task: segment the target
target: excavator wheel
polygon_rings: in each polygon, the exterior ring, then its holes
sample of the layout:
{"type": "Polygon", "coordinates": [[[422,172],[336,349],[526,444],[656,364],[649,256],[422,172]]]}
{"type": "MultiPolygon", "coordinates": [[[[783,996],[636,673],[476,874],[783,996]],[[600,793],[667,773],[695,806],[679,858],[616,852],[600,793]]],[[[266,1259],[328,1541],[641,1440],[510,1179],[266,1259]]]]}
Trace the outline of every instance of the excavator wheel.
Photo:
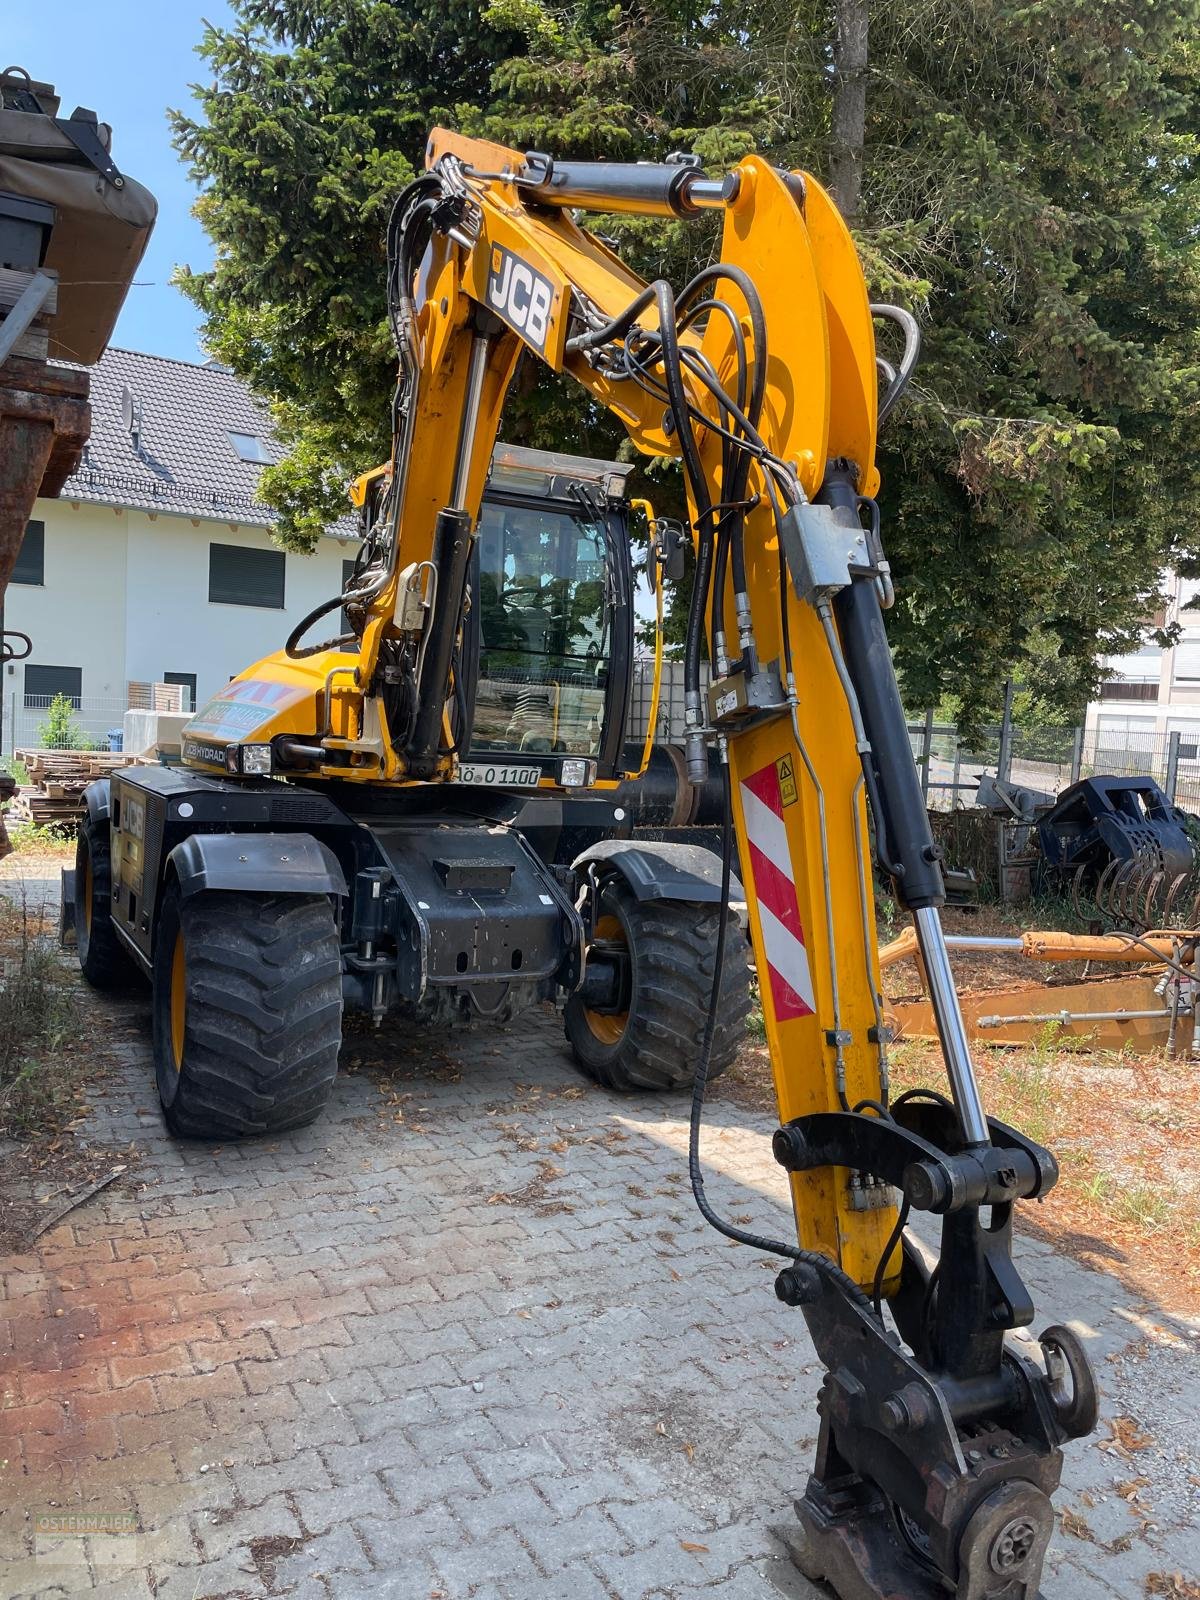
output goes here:
{"type": "Polygon", "coordinates": [[[744,1035],[750,997],[747,947],[734,915],[714,905],[679,901],[638,901],[622,880],[611,878],[602,888],[594,935],[597,943],[610,943],[629,952],[628,1010],[601,1013],[587,1008],[577,993],[568,998],[565,1010],[566,1033],[581,1071],[607,1088],[624,1092],[691,1088],[701,1052],[711,993],[721,915],[727,918],[721,991],[708,1075],[714,1078],[730,1066],[744,1035]]]}
{"type": "Polygon", "coordinates": [[[157,1083],[167,1125],[177,1136],[220,1140],[283,1132],[312,1122],[328,1100],[337,1071],[342,1009],[340,944],[329,900],[325,896],[207,892],[183,899],[172,883],[162,904],[153,975],[153,1050],[157,1083]]]}
{"type": "Polygon", "coordinates": [[[129,988],[136,976],[136,969],[113,927],[111,913],[112,868],[108,825],[88,818],[81,826],[77,843],[73,909],[77,954],[82,975],[90,985],[100,991],[111,992],[129,988]]]}

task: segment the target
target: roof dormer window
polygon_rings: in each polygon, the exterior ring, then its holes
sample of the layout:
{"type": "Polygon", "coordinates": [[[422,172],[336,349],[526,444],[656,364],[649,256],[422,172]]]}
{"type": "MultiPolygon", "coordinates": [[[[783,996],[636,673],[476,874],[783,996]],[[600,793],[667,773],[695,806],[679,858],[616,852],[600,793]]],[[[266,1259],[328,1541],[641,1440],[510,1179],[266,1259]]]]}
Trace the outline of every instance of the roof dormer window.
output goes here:
{"type": "Polygon", "coordinates": [[[242,461],[257,464],[273,464],[274,458],[265,440],[256,435],[228,431],[228,437],[235,452],[242,461]]]}

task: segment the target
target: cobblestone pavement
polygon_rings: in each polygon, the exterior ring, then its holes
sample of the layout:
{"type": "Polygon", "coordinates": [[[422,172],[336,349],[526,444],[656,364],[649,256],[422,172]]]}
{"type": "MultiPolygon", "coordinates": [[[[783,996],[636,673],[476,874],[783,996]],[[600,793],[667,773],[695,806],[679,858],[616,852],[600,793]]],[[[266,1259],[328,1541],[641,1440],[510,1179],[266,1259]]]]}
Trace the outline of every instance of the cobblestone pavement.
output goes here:
{"type": "MultiPolygon", "coordinates": [[[[351,1038],[331,1111],[300,1136],[225,1148],[173,1143],[162,1129],[147,1056],[148,1006],[88,1000],[91,1015],[121,1063],[95,1093],[88,1137],[144,1152],[133,1171],[44,1234],[30,1253],[1,1263],[0,1594],[172,1600],[273,1596],[442,1600],[739,1600],[817,1597],[788,1561],[782,1540],[812,1452],[818,1372],[800,1317],[774,1302],[770,1264],[705,1230],[686,1187],[684,1109],[678,1102],[610,1096],[574,1076],[554,1017],[469,1035],[397,1037],[388,1071],[356,1066],[364,1046],[351,1038]],[[37,1519],[86,1513],[106,1517],[113,1532],[54,1538],[37,1519]]],[[[1152,1575],[1200,1572],[1197,1353],[1193,1330],[1026,1238],[1019,1251],[1044,1323],[1069,1317],[1096,1350],[1125,1453],[1088,1442],[1069,1449],[1067,1530],[1057,1534],[1045,1600],[1134,1600],[1152,1575]]],[[[714,1197],[728,1215],[787,1228],[785,1195],[760,1118],[716,1099],[705,1144],[714,1197]]]]}

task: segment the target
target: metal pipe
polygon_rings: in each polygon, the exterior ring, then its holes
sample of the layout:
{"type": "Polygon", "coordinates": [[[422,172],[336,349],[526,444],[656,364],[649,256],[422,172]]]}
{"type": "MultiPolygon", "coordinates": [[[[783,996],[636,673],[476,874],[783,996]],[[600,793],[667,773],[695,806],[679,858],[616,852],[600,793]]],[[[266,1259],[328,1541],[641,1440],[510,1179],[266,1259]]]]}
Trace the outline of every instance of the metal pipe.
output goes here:
{"type": "Polygon", "coordinates": [[[978,935],[944,935],[947,949],[970,951],[969,950],[1022,953],[1025,942],[1020,936],[1008,937],[978,935]]]}
{"type": "Polygon", "coordinates": [[[486,335],[476,334],[473,339],[470,353],[461,423],[456,453],[453,483],[449,510],[466,510],[468,486],[484,383],[487,374],[491,340],[486,335]]]}
{"type": "Polygon", "coordinates": [[[18,341],[40,312],[57,287],[57,278],[40,270],[34,274],[0,326],[0,365],[6,360],[18,341]]]}
{"type": "Polygon", "coordinates": [[[939,1037],[955,1104],[967,1144],[986,1147],[990,1142],[990,1136],[975,1074],[938,909],[932,905],[914,909],[914,922],[939,1037]]]}
{"type": "Polygon", "coordinates": [[[983,1016],[977,1019],[976,1026],[980,1028],[995,1028],[1010,1024],[1019,1024],[1115,1021],[1167,1018],[1172,1014],[1167,1007],[1153,1010],[1120,1010],[1105,1012],[1072,1012],[1065,1010],[1050,1013],[1002,1014],[983,1016]]]}

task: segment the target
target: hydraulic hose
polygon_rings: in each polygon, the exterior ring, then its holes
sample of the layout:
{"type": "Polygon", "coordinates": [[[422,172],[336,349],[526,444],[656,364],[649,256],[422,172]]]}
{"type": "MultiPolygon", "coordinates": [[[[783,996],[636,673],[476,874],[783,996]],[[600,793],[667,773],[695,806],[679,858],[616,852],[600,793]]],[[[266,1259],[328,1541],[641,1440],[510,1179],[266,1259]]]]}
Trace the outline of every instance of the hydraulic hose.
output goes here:
{"type": "Polygon", "coordinates": [[[689,1127],[688,1169],[693,1198],[704,1220],[724,1237],[765,1253],[777,1255],[813,1269],[860,1307],[875,1314],[870,1298],[837,1264],[822,1254],[738,1227],[722,1218],[708,1201],[700,1156],[700,1141],[705,1096],[720,1001],[727,933],[732,865],[732,812],[728,763],[723,759],[722,768],[725,809],[722,830],[720,917],[715,953],[712,985],[702,1042],[693,1087],[689,1127]]]}
{"type": "MultiPolygon", "coordinates": [[[[714,562],[714,537],[712,507],[692,427],[675,322],[675,302],[670,286],[661,279],[652,286],[657,304],[662,363],[671,414],[687,480],[697,512],[697,550],[696,569],[685,634],[684,686],[690,726],[694,729],[700,717],[700,657],[714,562]]],[[[707,771],[707,756],[693,748],[697,735],[689,733],[688,765],[702,780],[707,771]]]]}

